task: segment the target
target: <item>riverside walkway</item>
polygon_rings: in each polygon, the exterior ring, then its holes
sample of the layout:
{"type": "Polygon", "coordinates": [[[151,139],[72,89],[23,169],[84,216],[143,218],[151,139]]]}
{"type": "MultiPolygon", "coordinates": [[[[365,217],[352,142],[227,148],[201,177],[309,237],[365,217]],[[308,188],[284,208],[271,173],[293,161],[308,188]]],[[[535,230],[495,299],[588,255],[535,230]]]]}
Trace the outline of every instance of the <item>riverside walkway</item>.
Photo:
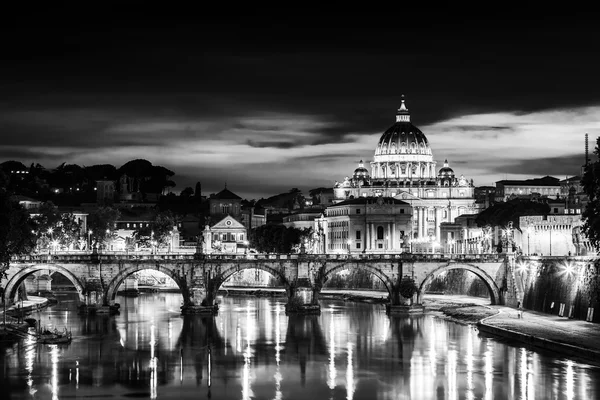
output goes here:
{"type": "Polygon", "coordinates": [[[503,337],[510,340],[515,340],[542,349],[559,352],[565,355],[581,358],[600,364],[600,326],[595,323],[565,318],[533,311],[524,310],[522,318],[518,318],[518,311],[513,308],[502,306],[488,306],[498,310],[498,314],[485,318],[477,324],[480,331],[503,337]]]}

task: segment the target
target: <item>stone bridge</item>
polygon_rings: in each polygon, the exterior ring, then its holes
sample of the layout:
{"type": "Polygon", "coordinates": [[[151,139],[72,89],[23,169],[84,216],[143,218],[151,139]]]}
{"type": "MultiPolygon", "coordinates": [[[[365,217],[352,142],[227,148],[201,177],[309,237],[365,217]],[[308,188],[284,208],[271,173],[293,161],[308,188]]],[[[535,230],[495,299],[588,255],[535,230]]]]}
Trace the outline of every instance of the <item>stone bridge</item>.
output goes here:
{"type": "Polygon", "coordinates": [[[160,254],[92,253],[79,252],[14,257],[5,277],[1,281],[3,300],[9,305],[16,301],[18,288],[29,275],[42,271],[61,273],[72,282],[76,289],[83,309],[92,312],[109,312],[114,305],[118,288],[129,275],[142,270],[154,270],[162,272],[173,279],[181,290],[183,299],[182,314],[213,313],[219,309],[214,299],[220,287],[231,275],[246,269],[259,269],[267,272],[279,280],[286,290],[288,299],[287,312],[320,312],[318,300],[321,289],[330,276],[342,270],[360,269],[369,271],[383,282],[389,294],[388,313],[402,313],[422,310],[421,297],[429,282],[439,274],[452,269],[462,269],[471,271],[483,281],[488,290],[492,304],[501,304],[516,298],[516,288],[511,278],[514,274],[514,257],[495,254],[457,255],[370,254],[358,255],[337,254],[333,255],[301,254],[213,255],[165,253],[160,254]],[[416,284],[416,293],[409,299],[401,295],[401,280],[410,277],[416,284]]]}

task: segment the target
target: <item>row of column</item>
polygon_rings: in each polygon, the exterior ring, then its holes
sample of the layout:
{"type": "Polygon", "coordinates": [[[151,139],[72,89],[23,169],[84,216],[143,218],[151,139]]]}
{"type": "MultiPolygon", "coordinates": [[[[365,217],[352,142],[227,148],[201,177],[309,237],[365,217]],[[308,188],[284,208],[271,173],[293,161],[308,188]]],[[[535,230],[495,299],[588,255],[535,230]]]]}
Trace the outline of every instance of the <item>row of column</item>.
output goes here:
{"type": "Polygon", "coordinates": [[[411,177],[428,178],[434,179],[436,176],[435,168],[432,163],[418,163],[416,171],[413,174],[412,168],[413,164],[409,163],[387,163],[378,162],[376,163],[372,163],[372,170],[373,172],[372,177],[377,178],[400,178],[404,177],[411,178],[411,177]],[[424,175],[423,172],[423,165],[426,165],[424,175]],[[402,173],[402,165],[405,169],[406,172],[402,173]],[[391,167],[394,167],[394,173],[391,173],[391,167]]]}
{"type": "MultiPolygon", "coordinates": [[[[413,208],[414,210],[415,216],[417,223],[417,232],[418,238],[424,238],[428,237],[428,224],[429,210],[431,207],[418,206],[413,208]]],[[[443,207],[433,207],[434,213],[434,217],[435,235],[437,241],[440,241],[440,225],[442,221],[442,215],[443,207]]],[[[448,221],[452,221],[451,210],[448,206],[448,221]]]]}
{"type": "Polygon", "coordinates": [[[383,241],[383,250],[394,250],[400,248],[400,244],[396,242],[396,222],[367,222],[365,232],[365,239],[364,241],[366,250],[382,250],[377,247],[378,241],[383,241]],[[384,229],[383,239],[378,239],[377,234],[377,228],[381,225],[384,229]]]}

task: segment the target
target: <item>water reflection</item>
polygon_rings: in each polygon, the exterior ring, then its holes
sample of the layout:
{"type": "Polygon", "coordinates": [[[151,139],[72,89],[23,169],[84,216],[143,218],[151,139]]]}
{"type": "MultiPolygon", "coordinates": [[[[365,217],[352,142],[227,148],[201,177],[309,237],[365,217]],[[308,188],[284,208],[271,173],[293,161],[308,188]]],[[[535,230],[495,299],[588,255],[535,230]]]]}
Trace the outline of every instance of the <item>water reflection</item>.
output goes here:
{"type": "Polygon", "coordinates": [[[119,299],[123,312],[117,317],[88,317],[76,314],[75,309],[51,309],[40,315],[43,326],[62,328],[65,323],[73,331],[74,341],[68,346],[37,345],[30,339],[2,350],[0,359],[3,367],[2,388],[14,398],[56,399],[74,397],[216,398],[271,399],[384,399],[391,398],[446,399],[596,399],[600,394],[600,369],[565,359],[555,359],[552,355],[510,346],[480,335],[474,328],[454,324],[428,316],[407,318],[388,317],[379,306],[329,301],[323,303],[321,316],[286,316],[283,303],[277,299],[223,298],[220,314],[214,318],[179,315],[180,294],[165,294],[119,299]]]}

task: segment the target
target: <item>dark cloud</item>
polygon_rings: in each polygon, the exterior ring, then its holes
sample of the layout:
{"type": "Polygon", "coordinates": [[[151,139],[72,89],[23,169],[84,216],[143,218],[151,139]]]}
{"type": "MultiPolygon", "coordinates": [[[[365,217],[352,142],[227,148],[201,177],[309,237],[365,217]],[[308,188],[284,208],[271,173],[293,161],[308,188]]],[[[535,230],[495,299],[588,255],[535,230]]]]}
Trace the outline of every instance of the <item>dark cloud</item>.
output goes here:
{"type": "Polygon", "coordinates": [[[269,148],[288,149],[303,146],[303,144],[287,141],[261,141],[247,140],[246,143],[248,146],[258,148],[269,148]]]}
{"type": "MultiPolygon", "coordinates": [[[[235,16],[150,17],[135,15],[93,19],[29,16],[0,25],[0,144],[0,158],[17,159],[64,159],[91,154],[131,154],[133,159],[175,149],[188,161],[198,154],[217,155],[215,148],[202,149],[203,141],[235,140],[252,148],[289,150],[285,177],[272,165],[259,168],[254,175],[247,168],[243,154],[231,163],[232,178],[247,190],[272,190],[289,185],[292,177],[300,182],[316,182],[323,177],[291,173],[311,163],[328,164],[321,176],[332,173],[332,163],[353,163],[373,154],[376,142],[364,149],[364,154],[333,154],[306,156],[304,147],[354,143],[363,135],[379,134],[393,124],[402,93],[406,95],[412,121],[417,126],[428,126],[454,117],[500,112],[522,115],[534,111],[600,104],[600,87],[595,66],[600,64],[600,53],[592,51],[600,38],[598,25],[583,14],[544,16],[538,8],[529,20],[524,10],[503,17],[467,13],[448,16],[429,11],[388,24],[389,16],[289,15],[284,18],[235,16]],[[286,126],[285,121],[303,124],[286,126]]],[[[465,125],[458,123],[441,132],[486,140],[486,151],[493,151],[493,140],[514,132],[513,127],[500,123],[465,125]]],[[[554,171],[566,169],[543,155],[544,147],[539,146],[539,163],[526,162],[507,167],[515,173],[537,173],[544,165],[554,171]]],[[[173,169],[202,179],[218,180],[229,172],[224,169],[209,171],[191,164],[173,169]]],[[[476,153],[471,161],[461,153],[460,158],[471,166],[480,162],[476,153]]]]}
{"type": "MultiPolygon", "coordinates": [[[[41,150],[35,150],[24,148],[7,148],[0,145],[0,160],[5,161],[11,159],[17,159],[25,163],[31,162],[44,164],[44,162],[56,162],[57,165],[74,158],[78,154],[73,152],[62,152],[52,153],[41,150]]],[[[47,167],[52,168],[52,165],[47,167]]]]}
{"type": "Polygon", "coordinates": [[[581,174],[581,167],[584,163],[584,157],[580,154],[573,154],[557,157],[545,157],[533,158],[525,160],[520,160],[511,164],[503,165],[493,170],[494,173],[523,174],[529,174],[533,176],[540,175],[538,176],[552,175],[556,176],[573,175],[581,174]]]}
{"type": "Polygon", "coordinates": [[[453,125],[451,129],[454,130],[468,132],[483,132],[490,131],[494,132],[501,131],[505,132],[506,131],[514,131],[514,128],[510,126],[498,126],[476,125],[453,125]]]}

